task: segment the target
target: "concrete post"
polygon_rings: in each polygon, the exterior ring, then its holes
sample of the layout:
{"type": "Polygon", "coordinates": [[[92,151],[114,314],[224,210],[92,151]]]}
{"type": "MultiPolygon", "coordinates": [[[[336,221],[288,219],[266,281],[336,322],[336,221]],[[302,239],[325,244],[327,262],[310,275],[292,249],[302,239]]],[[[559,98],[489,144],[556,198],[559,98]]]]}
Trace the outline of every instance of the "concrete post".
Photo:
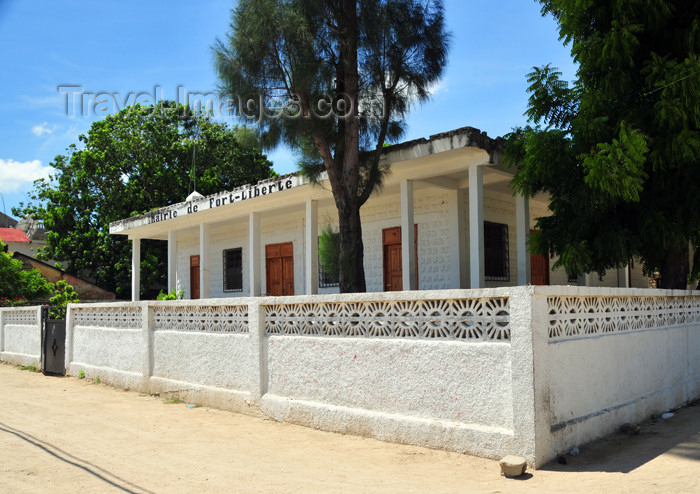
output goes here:
{"type": "Polygon", "coordinates": [[[141,305],[141,319],[142,339],[144,351],[143,370],[142,370],[144,379],[147,380],[152,376],[154,367],[153,360],[153,335],[154,315],[153,307],[147,302],[143,302],[141,305]]]}
{"type": "Polygon", "coordinates": [[[5,337],[5,311],[1,309],[0,310],[0,353],[1,355],[4,351],[5,347],[4,341],[5,337]]]}
{"type": "Polygon", "coordinates": [[[307,199],[306,203],[305,240],[305,294],[318,294],[318,201],[307,199]]]}
{"type": "Polygon", "coordinates": [[[483,287],[485,283],[484,256],[484,229],[483,224],[484,220],[483,189],[483,169],[479,166],[471,166],[469,169],[469,220],[470,242],[470,288],[474,289],[483,287]]]}
{"type": "Polygon", "coordinates": [[[400,184],[401,220],[402,263],[402,278],[403,290],[416,290],[416,272],[417,268],[416,264],[415,247],[414,215],[413,192],[413,182],[409,180],[403,179],[400,184]]]}
{"type": "Polygon", "coordinates": [[[449,287],[457,289],[468,287],[466,233],[464,230],[465,220],[464,200],[465,190],[448,190],[448,223],[451,234],[450,251],[450,256],[452,268],[449,273],[450,279],[449,287]]]}
{"type": "Polygon", "coordinates": [[[140,301],[140,262],[141,258],[140,249],[140,238],[132,238],[132,301],[140,301]]]}
{"type": "Polygon", "coordinates": [[[199,243],[200,261],[200,298],[205,299],[210,297],[210,252],[209,245],[210,229],[208,224],[202,223],[200,225],[199,243]]]}
{"type": "Polygon", "coordinates": [[[250,292],[251,297],[261,296],[261,280],[260,227],[260,213],[254,212],[249,213],[249,270],[250,292]]]}
{"type": "Polygon", "coordinates": [[[171,229],[168,233],[168,291],[177,290],[177,232],[171,229]]]}
{"type": "Polygon", "coordinates": [[[517,255],[518,277],[518,285],[523,286],[529,284],[531,277],[531,259],[527,247],[530,232],[529,209],[529,199],[524,196],[518,194],[516,197],[516,215],[517,255]]]}
{"type": "Polygon", "coordinates": [[[248,306],[248,317],[249,331],[251,346],[251,361],[250,365],[251,373],[251,394],[257,402],[267,391],[268,382],[267,365],[267,350],[265,346],[266,341],[265,334],[266,330],[265,325],[265,307],[262,303],[262,299],[250,299],[248,306]]]}

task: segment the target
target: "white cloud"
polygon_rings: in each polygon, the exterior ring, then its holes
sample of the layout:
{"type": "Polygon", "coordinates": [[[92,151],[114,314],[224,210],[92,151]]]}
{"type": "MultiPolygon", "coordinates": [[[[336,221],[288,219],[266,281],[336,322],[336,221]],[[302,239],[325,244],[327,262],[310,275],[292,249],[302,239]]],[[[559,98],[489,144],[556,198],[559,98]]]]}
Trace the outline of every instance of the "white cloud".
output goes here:
{"type": "Polygon", "coordinates": [[[34,126],[31,128],[31,132],[35,135],[37,136],[48,135],[52,134],[56,128],[55,126],[49,128],[47,122],[43,122],[42,124],[34,126]]]}
{"type": "Polygon", "coordinates": [[[7,160],[0,158],[0,177],[3,177],[0,181],[0,193],[12,193],[17,191],[30,189],[34,181],[41,178],[47,178],[53,170],[51,166],[42,166],[41,161],[37,160],[22,162],[18,162],[11,159],[7,160]]]}

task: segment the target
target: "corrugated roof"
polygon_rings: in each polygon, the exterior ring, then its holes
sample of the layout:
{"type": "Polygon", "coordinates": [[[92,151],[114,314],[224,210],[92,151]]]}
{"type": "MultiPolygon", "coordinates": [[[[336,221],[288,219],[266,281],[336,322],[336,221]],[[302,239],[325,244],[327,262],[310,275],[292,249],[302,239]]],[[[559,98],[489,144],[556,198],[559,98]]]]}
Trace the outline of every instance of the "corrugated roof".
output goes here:
{"type": "Polygon", "coordinates": [[[0,228],[0,241],[6,243],[10,242],[19,243],[31,243],[30,238],[21,230],[14,228],[0,228]]]}

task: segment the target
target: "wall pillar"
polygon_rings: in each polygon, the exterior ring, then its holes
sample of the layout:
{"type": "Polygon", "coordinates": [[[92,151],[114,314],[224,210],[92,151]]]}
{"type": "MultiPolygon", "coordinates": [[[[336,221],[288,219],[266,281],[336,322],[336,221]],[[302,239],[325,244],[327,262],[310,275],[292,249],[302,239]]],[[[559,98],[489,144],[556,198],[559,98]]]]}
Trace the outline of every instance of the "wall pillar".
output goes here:
{"type": "Polygon", "coordinates": [[[132,301],[140,301],[140,263],[141,259],[140,246],[141,239],[137,238],[132,238],[132,301]]]}
{"type": "Polygon", "coordinates": [[[524,286],[530,283],[531,277],[531,259],[527,247],[530,230],[529,199],[519,194],[516,197],[516,215],[517,255],[518,277],[518,285],[524,286]]]}
{"type": "Polygon", "coordinates": [[[260,238],[260,213],[254,212],[249,213],[249,281],[250,291],[249,295],[253,297],[261,295],[261,258],[260,251],[261,247],[260,238]]]}
{"type": "Polygon", "coordinates": [[[210,229],[208,224],[202,223],[200,225],[199,245],[200,259],[200,298],[203,299],[210,298],[210,252],[209,245],[210,229]]]}
{"type": "Polygon", "coordinates": [[[469,222],[470,244],[470,288],[474,289],[483,287],[485,283],[484,260],[484,231],[483,224],[484,220],[483,181],[483,170],[481,166],[471,166],[469,169],[469,222]]]}
{"type": "Polygon", "coordinates": [[[306,203],[305,226],[305,293],[308,295],[318,293],[318,201],[307,199],[306,203]]]}
{"type": "Polygon", "coordinates": [[[626,288],[630,288],[631,286],[631,276],[630,263],[629,263],[625,265],[624,270],[624,287],[626,288]]]}
{"type": "Polygon", "coordinates": [[[465,218],[464,200],[465,190],[448,190],[448,223],[451,234],[450,251],[450,261],[452,269],[449,274],[450,278],[449,287],[456,289],[468,287],[466,233],[464,230],[465,218]]]}
{"type": "Polygon", "coordinates": [[[177,291],[177,232],[172,230],[168,232],[168,291],[177,291]]]}
{"type": "Polygon", "coordinates": [[[413,196],[413,181],[404,179],[400,182],[401,214],[402,269],[402,278],[403,290],[416,290],[416,273],[417,271],[415,249],[414,211],[413,196]]]}

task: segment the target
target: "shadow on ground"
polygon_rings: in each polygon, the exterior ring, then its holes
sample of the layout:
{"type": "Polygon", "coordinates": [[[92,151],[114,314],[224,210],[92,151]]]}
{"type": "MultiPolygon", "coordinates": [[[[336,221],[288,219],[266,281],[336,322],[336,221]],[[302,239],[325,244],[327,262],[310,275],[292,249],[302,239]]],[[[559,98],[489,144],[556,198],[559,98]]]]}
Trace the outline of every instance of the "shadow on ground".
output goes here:
{"type": "Polygon", "coordinates": [[[540,470],[563,472],[610,472],[628,473],[665,453],[689,460],[700,461],[700,403],[698,402],[675,411],[674,417],[666,420],[656,418],[641,424],[641,433],[637,435],[629,435],[619,432],[580,447],[578,456],[563,455],[543,466],[540,470]]]}

